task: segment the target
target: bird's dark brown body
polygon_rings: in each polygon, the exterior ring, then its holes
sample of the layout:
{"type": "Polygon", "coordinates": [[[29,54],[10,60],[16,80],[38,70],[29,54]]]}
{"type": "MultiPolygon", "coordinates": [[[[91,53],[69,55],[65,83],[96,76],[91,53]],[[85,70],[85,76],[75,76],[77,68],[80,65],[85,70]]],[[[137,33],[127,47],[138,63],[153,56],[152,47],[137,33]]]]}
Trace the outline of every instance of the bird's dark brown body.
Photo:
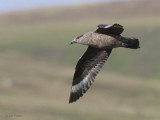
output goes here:
{"type": "Polygon", "coordinates": [[[69,101],[69,103],[71,103],[77,100],[81,97],[82,97],[84,93],[88,90],[94,81],[95,78],[98,73],[101,69],[108,58],[113,48],[122,47],[128,48],[135,49],[139,48],[139,40],[135,38],[129,38],[121,36],[121,33],[124,31],[123,26],[122,26],[118,24],[110,25],[100,24],[99,26],[98,24],[98,29],[96,30],[91,31],[77,37],[73,40],[72,40],[70,44],[77,43],[85,45],[88,45],[88,49],[86,51],[77,63],[75,73],[73,79],[71,93],[69,101]]]}

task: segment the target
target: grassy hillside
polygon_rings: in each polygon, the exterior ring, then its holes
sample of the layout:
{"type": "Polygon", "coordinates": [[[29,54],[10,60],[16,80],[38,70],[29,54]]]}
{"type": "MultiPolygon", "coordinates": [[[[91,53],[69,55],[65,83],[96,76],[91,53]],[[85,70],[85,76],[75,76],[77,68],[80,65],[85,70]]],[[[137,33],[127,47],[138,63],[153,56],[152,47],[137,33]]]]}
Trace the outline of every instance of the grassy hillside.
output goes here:
{"type": "MultiPolygon", "coordinates": [[[[95,28],[98,23],[107,23],[112,24],[116,22],[108,19],[100,19],[89,21],[90,20],[75,21],[71,23],[69,22],[49,22],[30,24],[14,25],[2,25],[0,29],[1,36],[0,45],[0,51],[13,51],[20,52],[24,54],[30,55],[36,59],[43,59],[49,62],[54,62],[60,64],[70,65],[75,66],[78,59],[84,51],[87,48],[81,45],[77,45],[69,46],[68,43],[76,36],[95,28]]],[[[146,77],[155,78],[160,78],[160,73],[159,75],[160,67],[159,63],[160,57],[157,52],[160,50],[159,46],[160,40],[159,41],[160,25],[160,18],[141,18],[129,19],[125,20],[121,19],[116,21],[124,26],[125,30],[123,34],[124,36],[139,37],[141,45],[141,49],[135,50],[125,49],[121,48],[119,49],[115,49],[112,53],[108,61],[108,63],[105,67],[106,70],[119,73],[136,75],[146,77]]]]}
{"type": "Polygon", "coordinates": [[[151,17],[160,16],[159,7],[160,1],[158,0],[139,0],[135,1],[133,0],[131,1],[121,2],[99,3],[85,4],[66,6],[56,6],[44,8],[40,8],[29,10],[18,11],[6,13],[2,14],[0,20],[4,22],[4,23],[13,24],[30,24],[40,22],[44,23],[45,22],[56,22],[62,22],[66,21],[67,23],[79,20],[79,21],[86,20],[103,20],[108,23],[108,19],[111,19],[114,23],[114,19],[116,21],[120,19],[127,19],[129,18],[134,20],[138,17],[142,18],[147,17],[151,17]]]}
{"type": "Polygon", "coordinates": [[[137,77],[126,77],[119,75],[107,73],[103,70],[97,77],[95,83],[85,95],[80,100],[75,103],[71,104],[68,103],[70,87],[71,87],[72,77],[74,70],[72,67],[67,66],[63,66],[47,63],[43,61],[39,60],[35,60],[30,57],[25,56],[14,52],[0,52],[0,91],[0,119],[4,120],[8,120],[12,119],[15,120],[19,119],[24,120],[45,120],[43,119],[52,120],[54,119],[59,120],[83,120],[81,119],[89,120],[93,120],[106,119],[113,120],[117,119],[122,120],[160,120],[160,113],[159,115],[160,108],[160,81],[150,81],[149,79],[145,79],[137,77]]]}
{"type": "Polygon", "coordinates": [[[1,32],[0,49],[2,51],[8,51],[12,50],[26,54],[30,55],[37,59],[41,59],[67,65],[75,65],[78,59],[86,48],[79,45],[71,46],[68,45],[68,42],[72,40],[76,36],[92,29],[96,29],[96,25],[100,23],[109,23],[107,24],[119,23],[123,25],[125,29],[123,36],[139,37],[141,45],[141,49],[137,50],[121,49],[115,49],[112,53],[107,65],[106,70],[119,73],[135,75],[152,78],[160,78],[160,64],[159,66],[160,57],[156,52],[160,50],[159,46],[160,20],[159,5],[159,0],[150,1],[150,0],[145,1],[132,1],[124,2],[102,3],[81,5],[69,6],[55,7],[36,9],[31,10],[17,11],[9,13],[5,13],[0,15],[0,34],[1,32]]]}

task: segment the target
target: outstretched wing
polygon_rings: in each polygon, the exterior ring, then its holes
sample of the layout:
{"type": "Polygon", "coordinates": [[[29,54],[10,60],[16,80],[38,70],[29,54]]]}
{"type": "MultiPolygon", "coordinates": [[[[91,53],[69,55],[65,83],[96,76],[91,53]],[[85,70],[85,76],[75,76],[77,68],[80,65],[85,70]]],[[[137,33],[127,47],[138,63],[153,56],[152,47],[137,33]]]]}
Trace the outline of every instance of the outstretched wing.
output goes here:
{"type": "Polygon", "coordinates": [[[99,24],[97,27],[99,28],[95,31],[98,33],[105,34],[109,35],[108,34],[120,35],[122,33],[124,29],[122,28],[124,27],[118,24],[111,25],[103,24],[99,24]]]}
{"type": "Polygon", "coordinates": [[[90,87],[94,81],[95,78],[98,73],[102,67],[109,56],[112,50],[113,49],[102,49],[94,48],[89,46],[85,53],[83,55],[78,62],[76,66],[75,74],[74,74],[72,86],[70,97],[69,103],[71,103],[79,99],[90,87]]]}

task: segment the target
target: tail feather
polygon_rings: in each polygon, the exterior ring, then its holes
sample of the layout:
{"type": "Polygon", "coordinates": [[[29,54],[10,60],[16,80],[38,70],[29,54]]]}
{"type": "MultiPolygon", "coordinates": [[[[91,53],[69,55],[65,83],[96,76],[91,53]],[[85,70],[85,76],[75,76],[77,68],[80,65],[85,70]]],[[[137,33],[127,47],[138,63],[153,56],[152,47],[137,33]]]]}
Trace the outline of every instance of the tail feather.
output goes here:
{"type": "Polygon", "coordinates": [[[136,49],[140,48],[139,44],[139,40],[136,38],[125,38],[127,39],[123,39],[122,42],[124,43],[124,47],[134,49],[136,49]]]}

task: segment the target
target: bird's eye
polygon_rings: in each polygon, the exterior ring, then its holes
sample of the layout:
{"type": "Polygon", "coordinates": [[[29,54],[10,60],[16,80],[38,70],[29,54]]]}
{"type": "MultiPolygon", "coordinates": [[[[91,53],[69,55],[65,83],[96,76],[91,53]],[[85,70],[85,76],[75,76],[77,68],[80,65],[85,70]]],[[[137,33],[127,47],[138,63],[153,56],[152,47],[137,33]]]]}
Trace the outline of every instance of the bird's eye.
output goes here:
{"type": "Polygon", "coordinates": [[[77,36],[77,39],[81,38],[83,35],[79,35],[81,36],[77,36]]]}

